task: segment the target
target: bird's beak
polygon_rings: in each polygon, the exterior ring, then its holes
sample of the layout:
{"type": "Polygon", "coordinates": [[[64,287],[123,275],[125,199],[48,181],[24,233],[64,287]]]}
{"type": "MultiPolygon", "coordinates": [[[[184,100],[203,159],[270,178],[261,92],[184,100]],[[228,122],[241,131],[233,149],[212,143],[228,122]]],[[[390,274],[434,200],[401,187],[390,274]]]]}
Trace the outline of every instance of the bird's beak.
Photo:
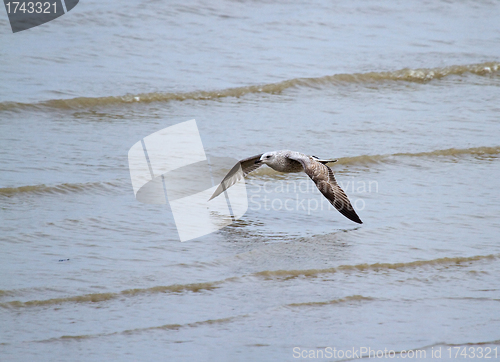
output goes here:
{"type": "Polygon", "coordinates": [[[260,160],[257,160],[256,159],[255,164],[258,164],[262,162],[262,160],[258,159],[260,160]]]}

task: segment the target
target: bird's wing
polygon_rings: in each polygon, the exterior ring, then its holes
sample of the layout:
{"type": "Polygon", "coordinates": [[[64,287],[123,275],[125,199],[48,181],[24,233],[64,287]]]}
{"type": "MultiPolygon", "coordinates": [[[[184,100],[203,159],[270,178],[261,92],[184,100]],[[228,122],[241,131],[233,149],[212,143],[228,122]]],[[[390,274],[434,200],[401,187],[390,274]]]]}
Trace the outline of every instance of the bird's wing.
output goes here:
{"type": "Polygon", "coordinates": [[[256,163],[257,160],[258,162],[263,154],[260,154],[255,156],[249,157],[239,161],[239,163],[241,167],[245,177],[246,176],[251,172],[259,168],[264,163],[256,163]]]}
{"type": "Polygon", "coordinates": [[[305,172],[314,182],[320,191],[333,206],[342,214],[349,219],[357,223],[362,224],[362,222],[352,206],[346,194],[337,183],[331,168],[313,159],[305,160],[301,158],[292,158],[301,163],[305,172]]]}
{"type": "Polygon", "coordinates": [[[224,178],[221,182],[216,190],[209,200],[209,201],[216,197],[233,185],[243,177],[247,176],[251,172],[255,170],[260,167],[263,163],[255,163],[261,159],[262,153],[239,161],[229,172],[224,178]]]}

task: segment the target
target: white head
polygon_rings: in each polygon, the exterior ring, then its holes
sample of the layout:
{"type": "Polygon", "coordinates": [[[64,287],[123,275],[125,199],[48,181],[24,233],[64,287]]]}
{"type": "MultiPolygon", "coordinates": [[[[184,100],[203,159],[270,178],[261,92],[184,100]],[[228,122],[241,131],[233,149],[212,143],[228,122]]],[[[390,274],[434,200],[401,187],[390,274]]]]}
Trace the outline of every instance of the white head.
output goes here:
{"type": "Polygon", "coordinates": [[[271,164],[275,161],[276,157],[276,152],[267,152],[262,155],[259,161],[265,164],[271,164]]]}

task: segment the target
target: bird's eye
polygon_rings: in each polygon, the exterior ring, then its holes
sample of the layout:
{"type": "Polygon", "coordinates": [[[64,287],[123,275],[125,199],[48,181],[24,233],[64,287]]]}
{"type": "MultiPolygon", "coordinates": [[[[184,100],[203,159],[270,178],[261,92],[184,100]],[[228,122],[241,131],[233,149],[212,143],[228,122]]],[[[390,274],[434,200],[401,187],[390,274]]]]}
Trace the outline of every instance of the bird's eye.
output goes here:
{"type": "Polygon", "coordinates": [[[267,159],[271,158],[271,155],[267,155],[266,158],[269,158],[267,159]]]}

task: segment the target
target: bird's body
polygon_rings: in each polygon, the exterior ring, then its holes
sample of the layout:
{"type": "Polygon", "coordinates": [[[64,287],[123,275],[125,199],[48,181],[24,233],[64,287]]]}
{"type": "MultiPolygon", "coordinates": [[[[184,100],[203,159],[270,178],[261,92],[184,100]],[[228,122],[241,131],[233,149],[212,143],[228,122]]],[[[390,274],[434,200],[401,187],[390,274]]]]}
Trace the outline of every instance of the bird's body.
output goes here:
{"type": "Polygon", "coordinates": [[[308,157],[304,154],[287,150],[281,150],[283,151],[278,151],[266,153],[261,156],[260,161],[270,167],[279,172],[289,173],[293,173],[300,172],[304,171],[302,164],[297,160],[291,158],[292,154],[296,158],[300,158],[304,160],[308,157]]]}
{"type": "Polygon", "coordinates": [[[279,172],[290,173],[300,172],[304,171],[315,183],[319,190],[338,211],[351,220],[361,224],[362,222],[354,210],[347,196],[337,183],[332,170],[325,163],[336,162],[336,160],[326,160],[320,159],[314,156],[309,156],[302,153],[288,150],[281,150],[266,153],[247,158],[242,160],[228,173],[210,199],[212,199],[220,194],[235,183],[242,177],[255,170],[264,164],[279,172]]]}

